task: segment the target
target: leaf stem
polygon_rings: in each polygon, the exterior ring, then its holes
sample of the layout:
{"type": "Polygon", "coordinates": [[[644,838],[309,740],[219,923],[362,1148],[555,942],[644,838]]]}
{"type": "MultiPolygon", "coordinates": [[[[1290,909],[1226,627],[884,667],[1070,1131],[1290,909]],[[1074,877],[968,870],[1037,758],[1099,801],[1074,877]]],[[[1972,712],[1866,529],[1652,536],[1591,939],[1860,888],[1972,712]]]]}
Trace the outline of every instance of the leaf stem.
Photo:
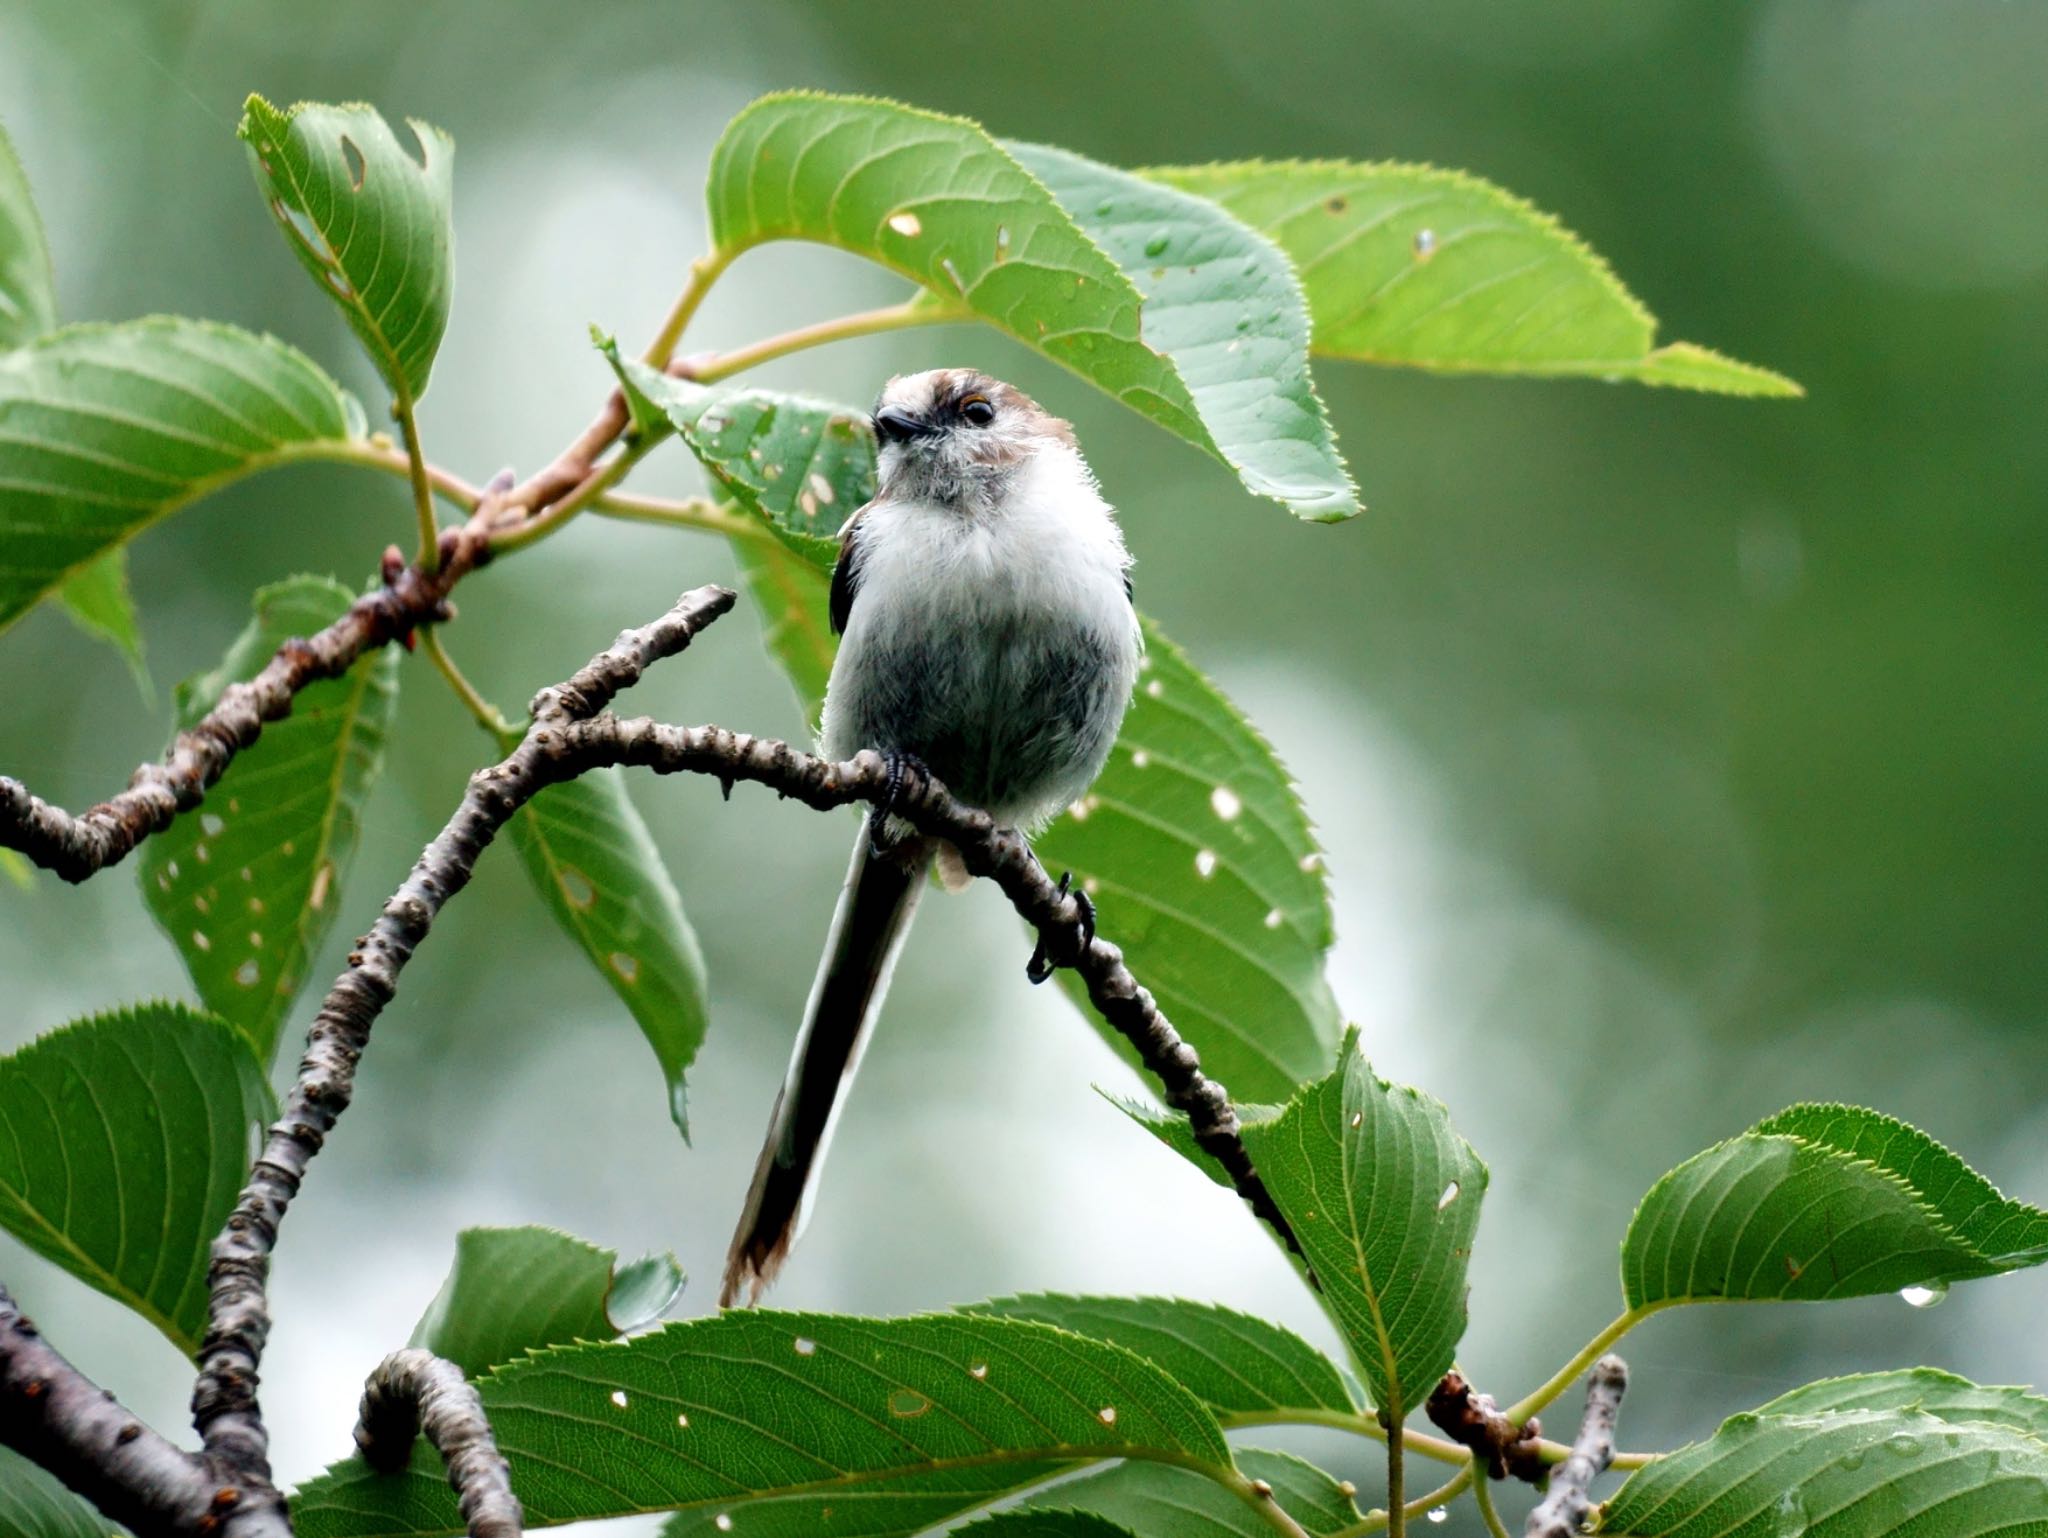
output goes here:
{"type": "Polygon", "coordinates": [[[1627,1310],[1602,1330],[1568,1362],[1542,1386],[1503,1412],[1509,1420],[1518,1424],[1537,1414],[1571,1386],[1601,1356],[1628,1331],[1670,1303],[1658,1302],[1627,1310]]]}
{"type": "Polygon", "coordinates": [[[1254,1481],[1234,1472],[1204,1469],[1235,1493],[1250,1506],[1272,1527],[1286,1538],[1309,1538],[1308,1534],[1279,1504],[1270,1486],[1261,1481],[1254,1481]]]}
{"type": "Polygon", "coordinates": [[[619,520],[693,529],[735,537],[774,540],[774,536],[763,522],[738,512],[732,506],[704,497],[677,500],[613,491],[596,498],[589,506],[593,513],[619,520]]]}
{"type": "Polygon", "coordinates": [[[491,543],[494,554],[501,554],[524,548],[552,534],[611,490],[654,445],[646,442],[630,442],[615,457],[595,470],[574,490],[555,502],[537,517],[493,533],[491,543]]]}
{"type": "MultiPolygon", "coordinates": [[[[1226,1429],[1233,1430],[1284,1425],[1314,1426],[1364,1436],[1384,1443],[1387,1433],[1374,1416],[1368,1413],[1303,1408],[1282,1410],[1271,1414],[1256,1413],[1218,1417],[1226,1429]]],[[[1461,1464],[1469,1458],[1469,1450],[1462,1445],[1412,1428],[1404,1428],[1402,1440],[1407,1451],[1447,1464],[1461,1464]]],[[[1654,1452],[1617,1453],[1611,1467],[1630,1470],[1644,1467],[1662,1455],[1654,1452]]],[[[1561,1462],[1571,1452],[1568,1444],[1541,1438],[1535,1445],[1544,1462],[1551,1464],[1561,1462]]]]}
{"type": "Polygon", "coordinates": [[[832,342],[918,326],[955,323],[972,317],[963,305],[929,301],[922,292],[901,303],[838,317],[778,334],[724,353],[716,353],[688,365],[688,377],[702,383],[717,382],[739,372],[795,352],[832,342]]]}
{"type": "MultiPolygon", "coordinates": [[[[1474,1470],[1468,1457],[1465,1467],[1444,1484],[1399,1508],[1403,1520],[1423,1516],[1429,1511],[1446,1504],[1462,1492],[1473,1480],[1474,1470]]],[[[1392,1502],[1390,1497],[1390,1510],[1377,1510],[1369,1513],[1358,1522],[1335,1531],[1327,1538],[1363,1538],[1392,1528],[1391,1514],[1392,1502]]]]}
{"type": "Polygon", "coordinates": [[[516,745],[525,730],[511,721],[473,685],[461,671],[440,641],[437,626],[422,626],[420,634],[422,650],[482,728],[504,746],[516,745]]]}
{"type": "Polygon", "coordinates": [[[1510,1538],[1495,1508],[1489,1481],[1477,1466],[1475,1460],[1473,1471],[1473,1489],[1475,1502],[1491,1538],[1510,1538]]]}
{"type": "Polygon", "coordinates": [[[1405,1505],[1405,1442],[1401,1416],[1382,1411],[1388,1435],[1386,1443],[1388,1538],[1403,1538],[1406,1516],[1405,1505]]]}
{"type": "Polygon", "coordinates": [[[400,427],[406,453],[407,471],[411,485],[421,544],[417,562],[425,572],[434,572],[439,564],[438,529],[433,508],[433,498],[419,437],[413,402],[409,392],[401,391],[394,405],[394,413],[400,427]]]}
{"type": "Polygon", "coordinates": [[[691,263],[686,284],[643,356],[643,362],[656,370],[666,367],[691,320],[717,279],[738,253],[715,249],[691,263]]]}

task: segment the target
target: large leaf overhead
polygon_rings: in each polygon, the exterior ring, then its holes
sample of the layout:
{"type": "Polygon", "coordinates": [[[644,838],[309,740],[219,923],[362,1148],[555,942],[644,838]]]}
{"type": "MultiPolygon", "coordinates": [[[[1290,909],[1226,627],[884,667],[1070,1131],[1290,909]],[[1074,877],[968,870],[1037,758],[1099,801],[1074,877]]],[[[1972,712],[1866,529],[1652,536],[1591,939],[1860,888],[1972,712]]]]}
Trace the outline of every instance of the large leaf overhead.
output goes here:
{"type": "Polygon", "coordinates": [[[1726,1421],[1712,1439],[1659,1458],[1633,1475],[1603,1509],[1598,1530],[1609,1538],[1926,1538],[2038,1538],[2048,1531],[2048,1444],[2001,1426],[1953,1421],[1911,1410],[1862,1410],[1816,1415],[1743,1414],[1726,1421]]]}
{"type": "Polygon", "coordinates": [[[225,1022],[175,1004],[155,1003],[85,1019],[49,1033],[0,1061],[0,1224],[31,1249],[145,1316],[188,1355],[196,1352],[207,1312],[205,1276],[209,1245],[234,1205],[246,1168],[251,1130],[271,1114],[273,1100],[245,1040],[225,1022]]]}
{"type": "Polygon", "coordinates": [[[640,1027],[662,1070],[671,1118],[688,1137],[686,1074],[705,1038],[709,1015],[704,958],[673,881],[617,770],[600,770],[546,788],[513,818],[509,831],[524,868],[552,914],[582,950],[640,1027]]]}
{"type": "MultiPolygon", "coordinates": [[[[942,303],[994,325],[1233,466],[1252,467],[1246,485],[1308,517],[1331,515],[1343,489],[1298,481],[1298,467],[1272,474],[1273,424],[1234,409],[1217,414],[1227,395],[1213,388],[1199,401],[1174,363],[1143,330],[1140,292],[1044,186],[976,124],[879,100],[794,93],[763,97],[732,119],[714,152],[707,182],[712,234],[722,260],[776,238],[828,243],[876,261],[931,289],[942,303]]],[[[1240,356],[1243,380],[1253,378],[1252,359],[1240,356]]]]}
{"type": "Polygon", "coordinates": [[[1678,1166],[1650,1189],[1632,1221],[1621,1254],[1624,1292],[1632,1309],[1688,1301],[1840,1298],[1926,1287],[2003,1272],[2048,1260],[2048,1212],[2006,1198],[1953,1153],[1915,1129],[1871,1111],[1842,1106],[1801,1104],[1678,1166]]]}
{"type": "MultiPolygon", "coordinates": [[[[340,911],[340,887],[355,850],[361,808],[377,776],[396,700],[399,655],[389,647],[357,662],[345,676],[309,685],[294,698],[291,715],[266,726],[256,744],[239,754],[196,812],[181,817],[143,846],[137,875],[150,910],[180,952],[202,1001],[243,1030],[266,1063],[274,1053],[284,1019],[307,979],[313,956],[340,911]]],[[[177,728],[188,728],[211,709],[229,684],[253,678],[288,639],[316,633],[342,615],[354,599],[349,590],[326,578],[299,576],[257,591],[254,615],[218,668],[179,688],[177,728]]]]}
{"type": "Polygon", "coordinates": [[[1284,252],[1216,204],[1060,149],[1010,142],[1003,146],[1053,193],[1077,224],[1117,262],[1142,296],[1143,340],[1172,359],[1223,454],[1250,489],[1316,519],[1335,520],[1356,514],[1359,502],[1309,373],[1309,318],[1302,291],[1284,252]]]}
{"type": "Polygon", "coordinates": [[[452,139],[429,124],[408,119],[417,149],[403,145],[375,109],[364,105],[300,104],[285,112],[252,94],[238,130],[271,211],[300,261],[337,304],[401,403],[421,397],[447,322],[453,284],[452,139]]]}
{"type": "Polygon", "coordinates": [[[50,330],[56,323],[54,279],[42,225],[32,199],[26,175],[7,135],[0,129],[0,349],[16,347],[50,330]]]}
{"type": "Polygon", "coordinates": [[[243,474],[296,459],[330,456],[364,431],[358,404],[314,363],[281,342],[223,325],[160,317],[117,325],[66,327],[0,358],[0,627],[7,625],[44,594],[154,521],[243,474]]]}
{"type": "Polygon", "coordinates": [[[1656,347],[1654,320],[1598,255],[1549,215],[1477,177],[1422,165],[1342,161],[1249,162],[1146,170],[1145,178],[1215,201],[1284,248],[1300,272],[1314,321],[1314,351],[1330,356],[1451,371],[1600,376],[1744,395],[1798,395],[1801,389],[1789,379],[1682,342],[1656,347]]]}
{"type": "Polygon", "coordinates": [[[556,1230],[533,1227],[467,1229],[458,1234],[455,1265],[413,1333],[411,1343],[455,1363],[470,1377],[550,1346],[606,1340],[654,1322],[674,1301],[683,1287],[682,1273],[671,1255],[655,1255],[621,1266],[617,1254],[556,1230]]]}

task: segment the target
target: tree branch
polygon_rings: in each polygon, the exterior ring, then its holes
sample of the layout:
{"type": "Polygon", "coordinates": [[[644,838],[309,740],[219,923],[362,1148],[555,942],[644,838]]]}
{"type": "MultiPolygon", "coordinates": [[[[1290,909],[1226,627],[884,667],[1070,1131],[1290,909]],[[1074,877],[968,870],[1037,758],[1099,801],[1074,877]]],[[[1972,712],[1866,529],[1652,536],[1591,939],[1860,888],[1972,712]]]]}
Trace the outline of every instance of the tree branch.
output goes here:
{"type": "Polygon", "coordinates": [[[208,1453],[245,1479],[269,1488],[267,1437],[256,1398],[257,1372],[270,1326],[264,1282],[278,1229],[312,1159],[353,1096],[353,1075],[375,1020],[394,995],[399,975],[445,902],[468,883],[478,858],[508,820],[544,786],[575,772],[563,749],[570,725],[603,709],[618,692],[634,683],[651,662],[683,650],[695,633],[732,607],[733,592],[706,586],[689,593],[661,620],[621,638],[568,681],[535,696],[532,723],[518,747],[502,762],[473,775],[463,801],[349,958],[312,1025],[298,1077],[252,1168],[251,1176],[211,1253],[209,1327],[203,1341],[192,1409],[208,1453]]]}
{"type": "MultiPolygon", "coordinates": [[[[140,1533],[169,1532],[200,1534],[218,1529],[226,1516],[242,1507],[244,1492],[231,1482],[215,1481],[203,1463],[135,1420],[113,1397],[86,1378],[46,1342],[0,1286],[0,1441],[44,1468],[111,1518],[140,1533]]],[[[238,1524],[238,1532],[254,1534],[262,1524],[238,1524]]],[[[270,1532],[287,1532],[280,1513],[270,1532]]]]}
{"type": "Polygon", "coordinates": [[[1500,1410],[1493,1396],[1476,1392],[1462,1374],[1454,1370],[1444,1375],[1426,1402],[1426,1415],[1454,1441],[1471,1450],[1492,1479],[1515,1478],[1540,1485],[1549,1471],[1544,1457],[1540,1421],[1533,1416],[1518,1424],[1500,1410]]]}
{"type": "Polygon", "coordinates": [[[1620,1357],[1609,1353],[1595,1363],[1588,1378],[1586,1410],[1570,1455],[1552,1473],[1548,1495],[1530,1514],[1524,1529],[1525,1538],[1577,1538],[1592,1507],[1588,1491],[1593,1480],[1613,1463],[1617,1414],[1628,1383],[1627,1366],[1620,1357]]]}
{"type": "Polygon", "coordinates": [[[406,1349],[388,1356],[367,1379],[354,1440],[365,1461],[379,1473],[395,1473],[407,1466],[415,1438],[423,1434],[442,1457],[470,1538],[522,1538],[522,1512],[511,1489],[507,1464],[498,1451],[478,1393],[455,1364],[420,1349],[406,1349]]]}

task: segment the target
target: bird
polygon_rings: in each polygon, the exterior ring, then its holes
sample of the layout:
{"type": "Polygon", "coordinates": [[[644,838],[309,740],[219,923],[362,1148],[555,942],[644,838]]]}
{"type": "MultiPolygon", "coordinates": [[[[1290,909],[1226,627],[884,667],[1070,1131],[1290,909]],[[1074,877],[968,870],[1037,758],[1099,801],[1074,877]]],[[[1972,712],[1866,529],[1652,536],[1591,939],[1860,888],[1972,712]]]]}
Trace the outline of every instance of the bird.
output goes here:
{"type": "MultiPolygon", "coordinates": [[[[877,449],[877,493],[844,524],[828,602],[830,626],[840,639],[822,710],[819,752],[839,762],[872,748],[889,763],[893,783],[912,765],[930,772],[961,802],[985,811],[1000,825],[1033,834],[1085,793],[1107,760],[1132,693],[1144,644],[1133,604],[1130,553],[1071,427],[1017,388],[971,368],[944,368],[889,379],[871,414],[877,449]]],[[[825,1149],[931,869],[954,891],[970,880],[956,850],[888,815],[886,806],[871,809],[855,846],[799,1034],[726,1262],[720,1307],[757,1302],[785,1261],[805,1220],[825,1149]]],[[[1091,931],[1093,907],[1076,891],[1091,931]]],[[[1047,970],[1034,957],[1033,982],[1047,970]]]]}

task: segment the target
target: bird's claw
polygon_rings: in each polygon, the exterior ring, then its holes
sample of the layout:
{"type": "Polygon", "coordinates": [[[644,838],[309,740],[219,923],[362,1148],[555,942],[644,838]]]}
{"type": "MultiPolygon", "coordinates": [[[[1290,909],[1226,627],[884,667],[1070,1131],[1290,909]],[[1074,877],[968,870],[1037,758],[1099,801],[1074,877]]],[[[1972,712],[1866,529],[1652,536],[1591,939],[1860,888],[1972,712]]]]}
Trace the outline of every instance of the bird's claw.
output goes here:
{"type": "Polygon", "coordinates": [[[886,835],[887,822],[900,802],[906,777],[912,770],[926,779],[930,779],[930,771],[916,755],[894,750],[882,750],[887,777],[884,797],[871,811],[868,821],[868,837],[871,851],[878,856],[886,854],[895,842],[886,835]]]}
{"type": "MultiPolygon", "coordinates": [[[[1071,897],[1077,909],[1080,935],[1080,949],[1084,951],[1093,943],[1096,936],[1096,909],[1086,891],[1074,888],[1072,871],[1062,874],[1057,889],[1057,896],[1063,899],[1071,897]]],[[[1056,968],[1047,955],[1045,940],[1042,934],[1027,964],[1027,979],[1033,986],[1044,983],[1056,968]]]]}

